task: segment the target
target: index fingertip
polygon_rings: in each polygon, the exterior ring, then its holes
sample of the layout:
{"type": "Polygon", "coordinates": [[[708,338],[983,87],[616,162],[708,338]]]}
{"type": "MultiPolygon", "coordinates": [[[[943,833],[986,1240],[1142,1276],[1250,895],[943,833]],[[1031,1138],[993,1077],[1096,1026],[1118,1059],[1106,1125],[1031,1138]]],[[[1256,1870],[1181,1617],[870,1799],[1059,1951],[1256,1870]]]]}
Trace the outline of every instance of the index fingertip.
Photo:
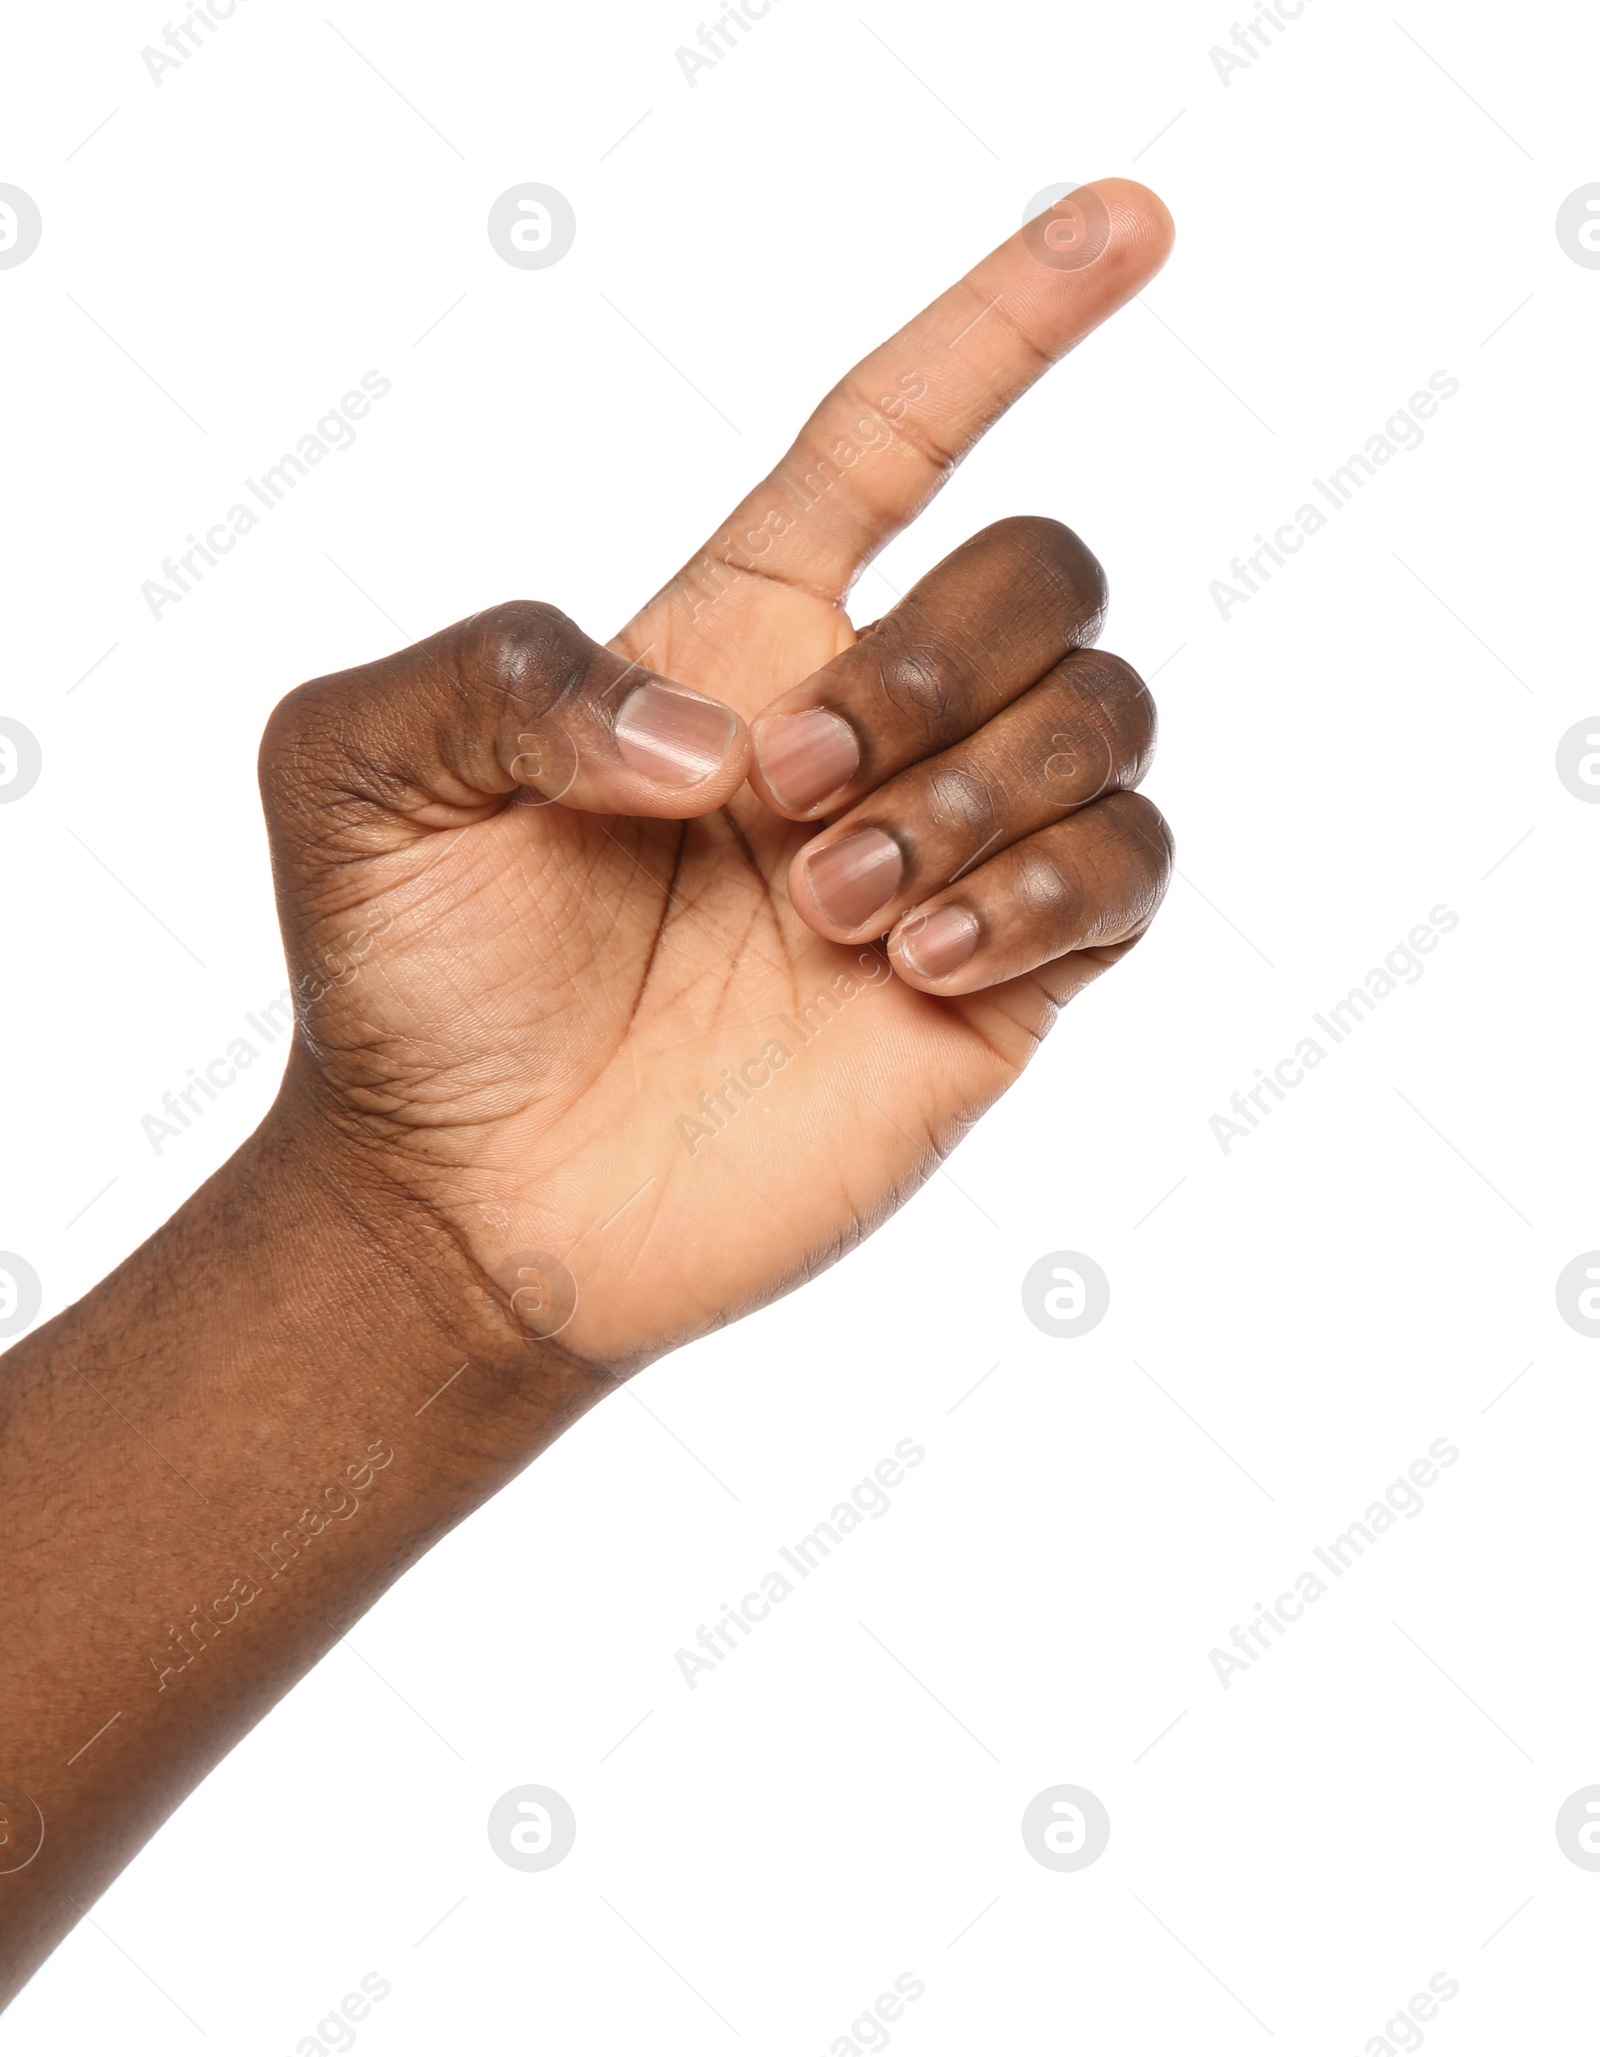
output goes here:
{"type": "Polygon", "coordinates": [[[1141,251],[1148,267],[1147,276],[1153,276],[1167,261],[1175,240],[1175,225],[1171,213],[1159,195],[1138,181],[1113,177],[1089,182],[1110,213],[1116,238],[1127,245],[1131,253],[1141,251]]]}
{"type": "Polygon", "coordinates": [[[1026,220],[1018,234],[997,250],[988,262],[1002,269],[1012,288],[1039,300],[1047,331],[1059,324],[1066,347],[1147,285],[1170,255],[1175,233],[1171,215],[1157,194],[1134,180],[1104,178],[1071,187],[1026,220]]]}

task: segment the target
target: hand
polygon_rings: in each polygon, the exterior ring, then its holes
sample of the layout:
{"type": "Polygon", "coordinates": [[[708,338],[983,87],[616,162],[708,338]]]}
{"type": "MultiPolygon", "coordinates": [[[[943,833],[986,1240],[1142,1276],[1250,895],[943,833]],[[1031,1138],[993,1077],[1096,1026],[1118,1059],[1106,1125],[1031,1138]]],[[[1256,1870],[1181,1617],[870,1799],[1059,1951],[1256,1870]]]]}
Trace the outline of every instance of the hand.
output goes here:
{"type": "Polygon", "coordinates": [[[299,688],[274,713],[262,750],[263,788],[301,1030],[275,1120],[362,1207],[394,1208],[449,1238],[453,1291],[517,1353],[561,1323],[559,1348],[616,1374],[788,1290],[878,1225],[1018,1073],[1059,1008],[1144,933],[1168,880],[1171,842],[1159,813],[1136,793],[1155,735],[1150,696],[1126,664],[1092,650],[1107,600],[1100,566],[1071,532],[1049,519],[1006,520],[972,538],[859,637],[844,611],[850,585],[1016,396],[1149,279],[1171,243],[1165,210],[1141,187],[1110,180],[1057,206],[1070,240],[1087,222],[1103,244],[1089,262],[1061,266],[1045,225],[1015,236],[840,383],[775,470],[695,559],[604,648],[547,605],[498,606],[391,658],[299,688]],[[520,1280],[513,1259],[531,1251],[558,1259],[520,1280]]]}

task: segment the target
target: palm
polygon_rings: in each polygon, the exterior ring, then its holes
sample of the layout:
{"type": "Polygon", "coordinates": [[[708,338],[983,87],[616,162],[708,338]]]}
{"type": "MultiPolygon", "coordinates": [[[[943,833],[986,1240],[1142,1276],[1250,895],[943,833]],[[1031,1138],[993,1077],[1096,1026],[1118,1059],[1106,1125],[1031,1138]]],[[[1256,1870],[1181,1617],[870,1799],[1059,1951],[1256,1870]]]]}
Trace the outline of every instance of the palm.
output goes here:
{"type": "MultiPolygon", "coordinates": [[[[619,1311],[641,1308],[650,1338],[688,1336],[798,1281],[868,1230],[933,1167],[935,1151],[1019,1070],[1050,1003],[1040,990],[932,1000],[817,936],[795,916],[783,884],[793,854],[814,830],[776,817],[746,789],[721,813],[681,824],[513,804],[435,849],[379,862],[364,908],[382,938],[354,981],[326,997],[312,1031],[344,1086],[372,1095],[374,1053],[385,1052],[381,1090],[389,1125],[428,1176],[445,1178],[452,1212],[487,1264],[520,1248],[560,1252],[582,1284],[585,1329],[606,1308],[606,1334],[584,1342],[614,1362],[642,1344],[645,1331],[619,1311]],[[691,1271],[681,1261],[689,1237],[700,1254],[691,1271]]],[[[776,590],[757,594],[750,634],[652,654],[651,664],[748,712],[830,659],[852,636],[842,613],[776,590]],[[778,669],[757,683],[749,654],[778,669]]],[[[618,645],[651,640],[649,610],[618,645]]]]}

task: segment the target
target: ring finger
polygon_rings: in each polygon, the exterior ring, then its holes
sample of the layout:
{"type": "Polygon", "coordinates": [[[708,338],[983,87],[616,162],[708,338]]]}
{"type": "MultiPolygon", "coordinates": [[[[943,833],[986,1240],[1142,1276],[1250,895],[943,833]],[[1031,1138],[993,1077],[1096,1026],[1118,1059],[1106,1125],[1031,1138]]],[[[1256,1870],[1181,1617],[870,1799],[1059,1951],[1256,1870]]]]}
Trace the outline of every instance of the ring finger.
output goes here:
{"type": "Polygon", "coordinates": [[[881,937],[901,915],[1009,847],[1118,789],[1136,786],[1152,758],[1156,724],[1152,696],[1132,668],[1107,652],[1075,651],[1037,684],[956,747],[920,762],[891,779],[796,854],[789,876],[790,899],[808,925],[830,940],[847,943],[881,937]]]}
{"type": "Polygon", "coordinates": [[[1035,970],[1071,953],[1126,943],[1143,933],[1157,910],[1171,875],[1172,837],[1159,811],[1140,794],[1120,791],[1015,844],[950,887],[905,912],[888,939],[889,956],[897,976],[919,990],[944,996],[972,993],[1035,970]]]}

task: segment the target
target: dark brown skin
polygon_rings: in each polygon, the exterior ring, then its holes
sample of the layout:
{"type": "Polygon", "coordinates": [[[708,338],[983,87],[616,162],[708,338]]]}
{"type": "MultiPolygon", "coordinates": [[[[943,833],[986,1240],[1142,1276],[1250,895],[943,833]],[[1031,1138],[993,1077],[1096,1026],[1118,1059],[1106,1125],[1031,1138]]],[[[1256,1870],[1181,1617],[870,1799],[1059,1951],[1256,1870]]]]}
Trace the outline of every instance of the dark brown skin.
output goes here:
{"type": "Polygon", "coordinates": [[[11,1996],[178,1802],[397,1576],[632,1370],[798,1285],[882,1222],[1017,1074],[1063,1004],[1134,944],[1155,913],[1170,873],[1170,835],[1136,786],[1154,747],[1151,699],[1127,664],[1092,649],[1106,605],[1100,566],[1059,522],[1020,517],[972,538],[859,638],[844,609],[852,581],[1014,398],[1149,279],[1169,250],[1171,222],[1143,187],[1107,180],[1059,205],[1056,241],[1016,235],[834,389],[773,474],[609,647],[532,602],[491,609],[407,651],[291,693],[269,722],[260,769],[298,1022],[282,1093],[257,1135],[98,1289],[11,1350],[1,1380],[0,2001],[11,1996]],[[668,756],[644,716],[669,714],[668,756]]]}

